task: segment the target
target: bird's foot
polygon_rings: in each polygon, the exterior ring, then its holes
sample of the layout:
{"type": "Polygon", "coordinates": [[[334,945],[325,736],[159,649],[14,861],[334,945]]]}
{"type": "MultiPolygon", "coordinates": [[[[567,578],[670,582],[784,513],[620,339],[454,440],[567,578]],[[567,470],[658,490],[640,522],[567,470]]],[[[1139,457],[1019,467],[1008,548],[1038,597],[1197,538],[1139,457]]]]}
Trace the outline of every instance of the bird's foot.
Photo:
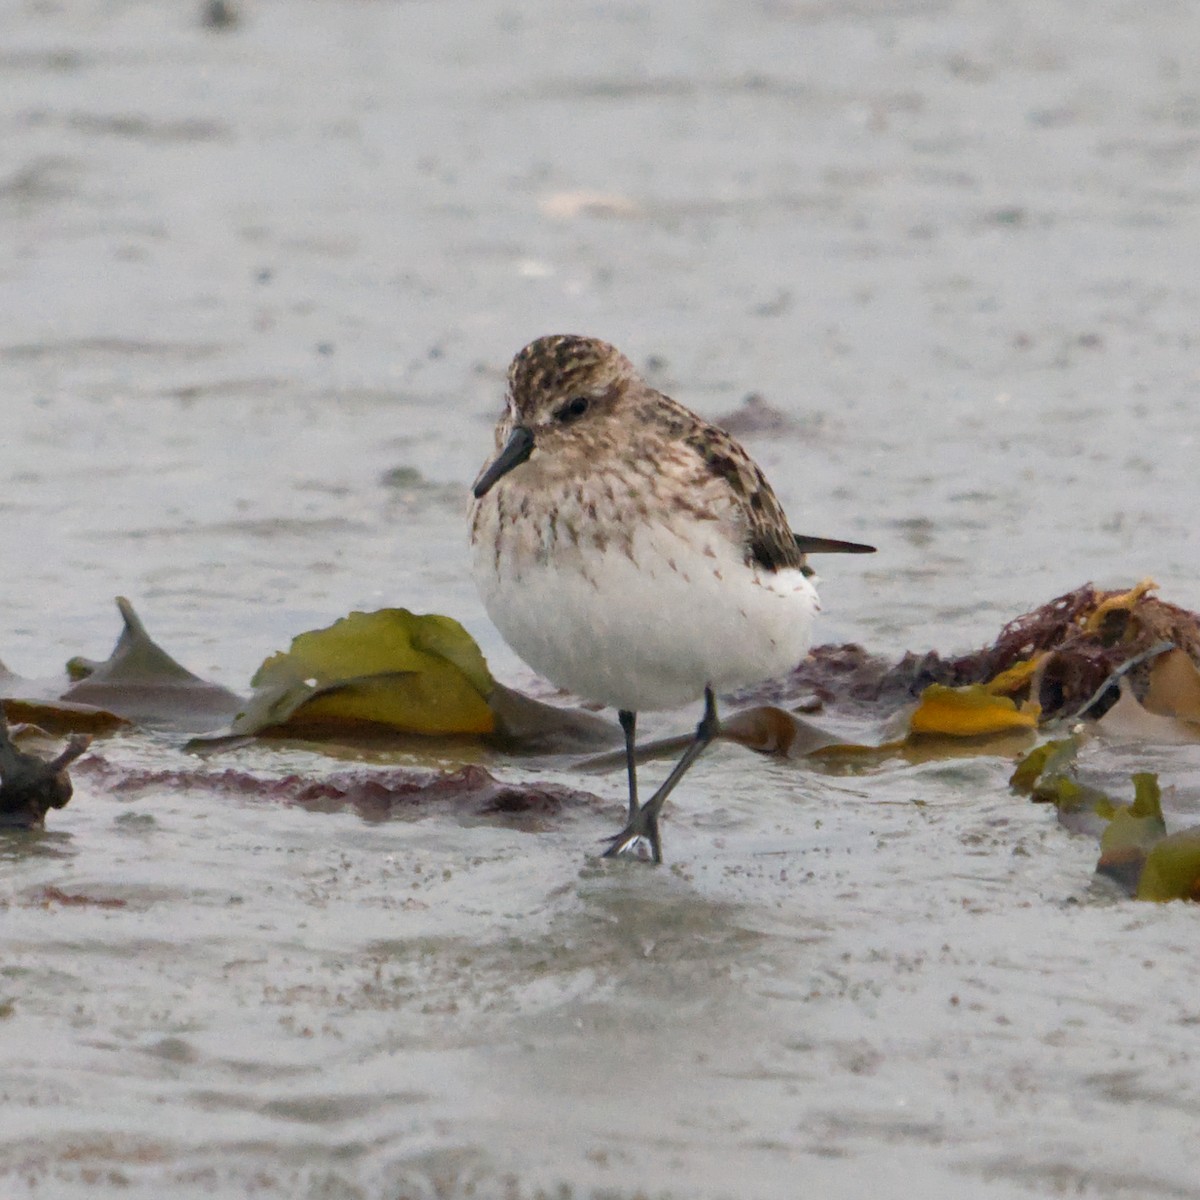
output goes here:
{"type": "Polygon", "coordinates": [[[644,805],[632,814],[625,827],[616,835],[608,840],[610,844],[601,857],[610,858],[635,854],[643,842],[648,843],[652,863],[662,864],[661,844],[658,827],[657,812],[648,805],[644,805]]]}

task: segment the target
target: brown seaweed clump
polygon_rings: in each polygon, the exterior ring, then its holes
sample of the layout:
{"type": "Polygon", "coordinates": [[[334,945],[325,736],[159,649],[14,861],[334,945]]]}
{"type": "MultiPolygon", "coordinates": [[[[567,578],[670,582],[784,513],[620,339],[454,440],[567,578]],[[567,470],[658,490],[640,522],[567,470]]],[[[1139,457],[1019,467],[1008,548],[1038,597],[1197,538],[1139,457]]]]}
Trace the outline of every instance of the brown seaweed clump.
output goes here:
{"type": "Polygon", "coordinates": [[[1126,591],[1100,591],[1090,582],[1006,624],[992,646],[950,662],[958,683],[991,682],[1010,672],[1012,687],[1003,689],[1008,695],[1028,697],[1040,703],[1043,719],[1082,713],[1097,717],[1117,699],[1116,686],[1104,687],[1126,668],[1135,694],[1143,693],[1155,653],[1172,647],[1185,653],[1200,667],[1200,616],[1151,594],[1157,585],[1147,580],[1126,591]]]}
{"type": "Polygon", "coordinates": [[[1099,717],[1118,695],[1114,677],[1125,670],[1136,696],[1144,693],[1155,653],[1174,646],[1200,667],[1200,616],[1151,594],[1156,585],[1149,579],[1128,590],[1099,590],[1090,582],[1008,622],[993,643],[967,655],[944,657],[935,651],[919,654],[909,653],[893,665],[855,645],[817,647],[788,683],[791,690],[798,684],[813,690],[823,702],[900,705],[918,696],[930,683],[956,687],[980,683],[1017,701],[1032,700],[1040,704],[1042,720],[1081,713],[1099,717]]]}

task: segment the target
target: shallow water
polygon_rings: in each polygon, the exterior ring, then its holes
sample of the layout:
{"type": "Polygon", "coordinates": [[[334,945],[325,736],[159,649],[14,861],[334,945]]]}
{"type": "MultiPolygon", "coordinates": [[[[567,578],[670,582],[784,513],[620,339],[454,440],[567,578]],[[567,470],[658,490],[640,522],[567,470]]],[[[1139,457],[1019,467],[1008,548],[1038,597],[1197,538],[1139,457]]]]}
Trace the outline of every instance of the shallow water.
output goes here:
{"type": "MultiPolygon", "coordinates": [[[[748,440],[801,529],[878,543],[875,559],[825,561],[821,637],[890,652],[977,646],[1013,616],[1086,580],[1123,586],[1152,573],[1167,599],[1200,609],[1195,519],[1200,83],[1194,61],[1200,14],[1184,2],[1069,4],[934,2],[594,6],[312,3],[249,5],[234,30],[205,30],[192,9],[146,3],[13,7],[0,17],[0,252],[3,559],[0,658],[21,675],[54,675],[71,653],[103,658],[119,627],[111,596],[129,595],[159,641],[192,669],[236,689],[294,634],[355,609],[394,604],[461,617],[506,681],[529,682],[484,617],[465,570],[463,490],[487,452],[507,357],[532,335],[572,328],[616,341],[668,392],[716,417],[756,390],[795,424],[748,440]]],[[[665,829],[668,870],[599,865],[585,854],[620,821],[621,778],[546,773],[611,800],[611,821],[587,812],[539,833],[440,814],[386,823],[166,788],[121,799],[85,779],[45,835],[0,840],[1,1191],[6,1195],[437,1196],[861,1196],[903,1177],[906,1195],[1197,1197],[1195,909],[1113,902],[1090,884],[1096,848],[1006,792],[1007,761],[962,760],[833,777],[722,746],[688,778],[665,829]],[[47,901],[47,886],[122,906],[47,901]]],[[[1137,748],[1117,764],[1160,771],[1176,812],[1197,806],[1195,750],[1137,748]]],[[[265,772],[326,773],[333,761],[297,751],[244,751],[229,760],[265,772]]],[[[181,762],[170,742],[133,736],[104,744],[105,757],[141,766],[181,762]]]]}

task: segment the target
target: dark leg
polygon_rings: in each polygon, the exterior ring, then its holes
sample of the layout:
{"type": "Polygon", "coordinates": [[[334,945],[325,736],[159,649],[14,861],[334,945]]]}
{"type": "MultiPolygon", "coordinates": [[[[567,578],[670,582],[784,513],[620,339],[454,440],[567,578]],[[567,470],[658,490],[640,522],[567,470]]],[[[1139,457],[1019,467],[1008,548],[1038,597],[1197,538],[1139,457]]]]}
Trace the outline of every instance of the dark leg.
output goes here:
{"type": "Polygon", "coordinates": [[[635,758],[635,740],[636,712],[619,710],[619,720],[624,733],[629,795],[629,821],[633,820],[639,808],[637,792],[637,784],[635,758]]]}
{"type": "Polygon", "coordinates": [[[705,713],[697,727],[694,739],[670,774],[646,804],[632,812],[626,827],[614,839],[603,857],[612,857],[629,850],[643,837],[649,841],[654,863],[662,863],[661,845],[658,827],[658,816],[667,798],[689,768],[716,736],[720,727],[712,688],[705,688],[705,713]]]}

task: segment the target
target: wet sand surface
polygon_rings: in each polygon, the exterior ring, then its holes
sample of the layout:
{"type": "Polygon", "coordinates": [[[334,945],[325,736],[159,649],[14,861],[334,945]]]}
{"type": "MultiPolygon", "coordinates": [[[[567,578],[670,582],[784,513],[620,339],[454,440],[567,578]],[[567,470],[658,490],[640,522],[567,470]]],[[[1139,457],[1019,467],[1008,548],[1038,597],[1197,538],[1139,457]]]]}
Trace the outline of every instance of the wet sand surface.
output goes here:
{"type": "MultiPolygon", "coordinates": [[[[3,414],[0,658],[23,676],[52,676],[72,653],[104,658],[118,628],[111,597],[130,595],[160,643],[194,671],[241,691],[263,656],[352,609],[399,605],[463,619],[506,683],[531,681],[485,619],[466,571],[464,490],[488,452],[508,357],[536,334],[576,330],[613,340],[665,391],[715,418],[759,392],[778,418],[745,435],[799,529],[877,543],[873,560],[824,560],[819,641],[855,640],[878,652],[971,649],[1015,615],[1085,581],[1121,587],[1153,574],[1167,600],[1200,609],[1196,479],[1200,270],[1200,10],[1184,2],[1000,2],[383,4],[305,1],[246,5],[233,28],[206,28],[197,6],[13,4],[0,18],[0,410],[3,414]]],[[[547,768],[542,777],[596,791],[611,809],[525,829],[435,814],[385,822],[167,788],[123,798],[86,779],[44,835],[0,839],[0,1194],[7,1196],[522,1197],[1200,1197],[1196,909],[1116,901],[1090,881],[1097,850],[1006,790],[1010,761],[982,757],[834,776],[724,746],[702,761],[670,807],[664,870],[597,863],[589,854],[621,820],[622,779],[547,768]],[[122,904],[57,903],[45,888],[122,904]]],[[[1200,808],[1196,748],[1131,746],[1123,766],[1160,771],[1174,812],[1200,808]]],[[[179,765],[178,742],[139,734],[100,745],[117,764],[179,765]]],[[[323,776],[333,758],[254,748],[228,760],[256,771],[323,776]]]]}

